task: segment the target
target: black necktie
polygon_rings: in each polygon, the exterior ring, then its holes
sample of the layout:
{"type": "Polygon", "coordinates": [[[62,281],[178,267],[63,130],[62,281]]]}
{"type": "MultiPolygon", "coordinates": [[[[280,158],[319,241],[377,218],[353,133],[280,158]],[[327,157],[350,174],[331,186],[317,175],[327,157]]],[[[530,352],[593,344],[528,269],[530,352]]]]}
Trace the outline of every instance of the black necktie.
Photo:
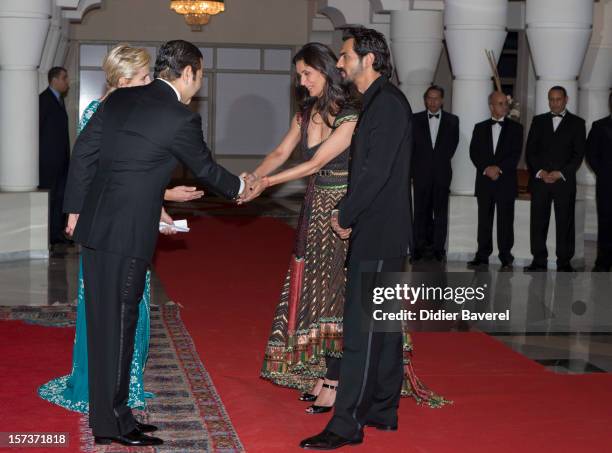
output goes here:
{"type": "Polygon", "coordinates": [[[58,99],[59,102],[62,108],[65,110],[65,103],[63,97],[60,95],[58,99]]]}
{"type": "Polygon", "coordinates": [[[430,119],[433,117],[438,118],[440,117],[440,113],[435,114],[429,113],[428,116],[429,120],[430,119]]]}

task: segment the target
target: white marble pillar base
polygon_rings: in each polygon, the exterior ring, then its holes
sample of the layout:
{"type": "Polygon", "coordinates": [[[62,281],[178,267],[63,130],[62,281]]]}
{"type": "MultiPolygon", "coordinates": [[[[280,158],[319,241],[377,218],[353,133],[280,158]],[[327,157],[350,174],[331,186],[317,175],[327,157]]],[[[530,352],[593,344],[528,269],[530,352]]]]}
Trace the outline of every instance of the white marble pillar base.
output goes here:
{"type": "MultiPolygon", "coordinates": [[[[468,261],[474,258],[477,247],[477,202],[474,196],[451,195],[449,203],[449,228],[447,253],[449,261],[468,261]]],[[[516,200],[515,207],[514,236],[514,246],[511,253],[515,256],[514,266],[522,266],[531,263],[532,259],[529,236],[530,206],[530,200],[516,200]]],[[[576,218],[576,248],[572,264],[575,268],[584,266],[585,215],[585,199],[577,199],[575,212],[576,218]]],[[[553,208],[551,216],[547,241],[548,253],[548,267],[556,270],[555,224],[553,208]]],[[[495,218],[493,233],[493,252],[490,258],[490,263],[499,263],[497,245],[496,220],[495,218]]]]}
{"type": "Polygon", "coordinates": [[[31,192],[0,192],[0,232],[0,261],[7,261],[21,259],[31,259],[48,258],[48,191],[33,191],[31,192]]]}

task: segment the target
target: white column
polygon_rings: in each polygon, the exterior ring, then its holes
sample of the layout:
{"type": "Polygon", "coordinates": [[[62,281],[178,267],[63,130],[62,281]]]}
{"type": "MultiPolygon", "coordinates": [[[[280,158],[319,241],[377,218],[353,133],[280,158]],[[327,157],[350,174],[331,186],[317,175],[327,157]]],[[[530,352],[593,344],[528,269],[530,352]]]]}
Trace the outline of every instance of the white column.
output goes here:
{"type": "Polygon", "coordinates": [[[336,29],[346,25],[360,25],[377,30],[383,34],[388,41],[389,37],[389,19],[387,14],[377,14],[369,0],[317,0],[317,12],[326,16],[331,20],[336,29]]]}
{"type": "Polygon", "coordinates": [[[397,72],[400,82],[400,87],[408,99],[413,111],[419,111],[423,109],[423,92],[432,84],[443,46],[443,12],[439,10],[410,10],[410,2],[403,2],[400,10],[391,11],[391,25],[390,29],[391,47],[397,72]]]}
{"type": "Polygon", "coordinates": [[[61,31],[61,20],[62,20],[60,7],[53,7],[52,16],[39,67],[39,91],[43,90],[47,87],[48,83],[47,75],[49,70],[54,66],[54,61],[60,39],[61,31]]]}
{"type": "Polygon", "coordinates": [[[526,31],[537,76],[536,91],[536,114],[544,113],[549,110],[547,94],[550,88],[555,85],[560,85],[566,88],[569,97],[568,109],[577,114],[578,100],[577,79],[583,62],[591,34],[591,29],[593,18],[593,2],[589,0],[526,0],[526,31]]]}
{"type": "Polygon", "coordinates": [[[2,0],[0,4],[0,97],[1,101],[0,106],[0,191],[11,191],[16,192],[35,190],[38,184],[38,68],[49,25],[52,5],[51,0],[2,0]]]}
{"type": "Polygon", "coordinates": [[[473,195],[475,170],[469,158],[469,145],[474,125],[491,115],[487,103],[487,98],[493,87],[491,70],[484,50],[493,50],[495,57],[499,58],[507,32],[506,31],[508,0],[447,0],[444,15],[445,37],[454,78],[452,102],[453,113],[460,117],[460,142],[452,162],[453,174],[451,185],[451,193],[458,195],[473,195]]]}

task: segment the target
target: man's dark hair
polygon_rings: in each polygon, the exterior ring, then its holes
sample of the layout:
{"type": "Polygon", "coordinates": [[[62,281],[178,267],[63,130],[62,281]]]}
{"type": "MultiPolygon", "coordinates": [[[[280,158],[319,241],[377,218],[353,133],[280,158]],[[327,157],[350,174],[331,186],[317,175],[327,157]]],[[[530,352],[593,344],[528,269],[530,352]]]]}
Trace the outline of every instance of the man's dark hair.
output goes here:
{"type": "Polygon", "coordinates": [[[427,97],[430,91],[438,91],[442,99],[444,99],[445,92],[443,88],[441,86],[437,85],[430,85],[426,90],[423,96],[425,98],[427,97]]]}
{"type": "Polygon", "coordinates": [[[188,66],[192,68],[194,80],[198,70],[202,68],[202,62],[203,56],[200,50],[192,43],[182,40],[175,40],[164,43],[159,49],[155,64],[154,73],[154,77],[172,81],[180,77],[184,69],[188,66]]]}
{"type": "Polygon", "coordinates": [[[67,71],[64,67],[56,66],[57,67],[52,67],[48,72],[48,83],[50,84],[53,79],[60,77],[63,72],[67,72],[67,71]]]}
{"type": "Polygon", "coordinates": [[[552,87],[549,90],[549,92],[555,90],[561,91],[563,93],[564,97],[567,97],[567,93],[566,89],[562,86],[557,85],[552,87]]]}
{"type": "Polygon", "coordinates": [[[369,53],[374,55],[373,69],[388,78],[392,76],[393,68],[391,62],[390,51],[386,41],[384,35],[376,30],[363,27],[346,27],[343,33],[343,42],[354,38],[353,50],[361,59],[369,53]]]}

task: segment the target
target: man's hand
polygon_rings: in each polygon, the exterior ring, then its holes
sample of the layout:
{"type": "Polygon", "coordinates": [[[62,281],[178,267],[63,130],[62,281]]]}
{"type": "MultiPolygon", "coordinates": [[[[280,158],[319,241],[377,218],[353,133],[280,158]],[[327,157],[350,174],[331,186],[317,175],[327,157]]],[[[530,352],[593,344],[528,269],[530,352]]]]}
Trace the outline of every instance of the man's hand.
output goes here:
{"type": "Polygon", "coordinates": [[[166,190],[164,196],[164,200],[168,201],[181,202],[191,201],[192,200],[201,198],[204,194],[204,191],[200,190],[197,190],[197,188],[192,186],[177,186],[173,188],[166,190]]]}
{"type": "Polygon", "coordinates": [[[490,166],[486,167],[484,172],[487,177],[494,181],[498,179],[501,173],[501,169],[497,166],[493,165],[494,166],[490,166]]]}
{"type": "Polygon", "coordinates": [[[331,224],[332,228],[337,235],[343,240],[349,239],[352,230],[351,228],[345,229],[340,226],[338,220],[339,213],[337,210],[333,210],[331,217],[331,224]]]}
{"type": "MultiPolygon", "coordinates": [[[[161,211],[160,222],[163,222],[167,224],[171,225],[175,224],[171,216],[165,211],[164,207],[162,207],[161,211]]],[[[171,228],[167,227],[160,229],[161,234],[168,235],[173,235],[177,233],[177,231],[171,228]]]]}
{"type": "Polygon", "coordinates": [[[72,237],[79,217],[79,213],[70,213],[68,216],[67,224],[65,230],[65,232],[68,237],[72,237]]]}
{"type": "Polygon", "coordinates": [[[562,178],[561,172],[557,171],[553,171],[551,172],[545,174],[547,175],[543,177],[543,178],[545,182],[551,184],[556,182],[560,179],[562,178]]]}

